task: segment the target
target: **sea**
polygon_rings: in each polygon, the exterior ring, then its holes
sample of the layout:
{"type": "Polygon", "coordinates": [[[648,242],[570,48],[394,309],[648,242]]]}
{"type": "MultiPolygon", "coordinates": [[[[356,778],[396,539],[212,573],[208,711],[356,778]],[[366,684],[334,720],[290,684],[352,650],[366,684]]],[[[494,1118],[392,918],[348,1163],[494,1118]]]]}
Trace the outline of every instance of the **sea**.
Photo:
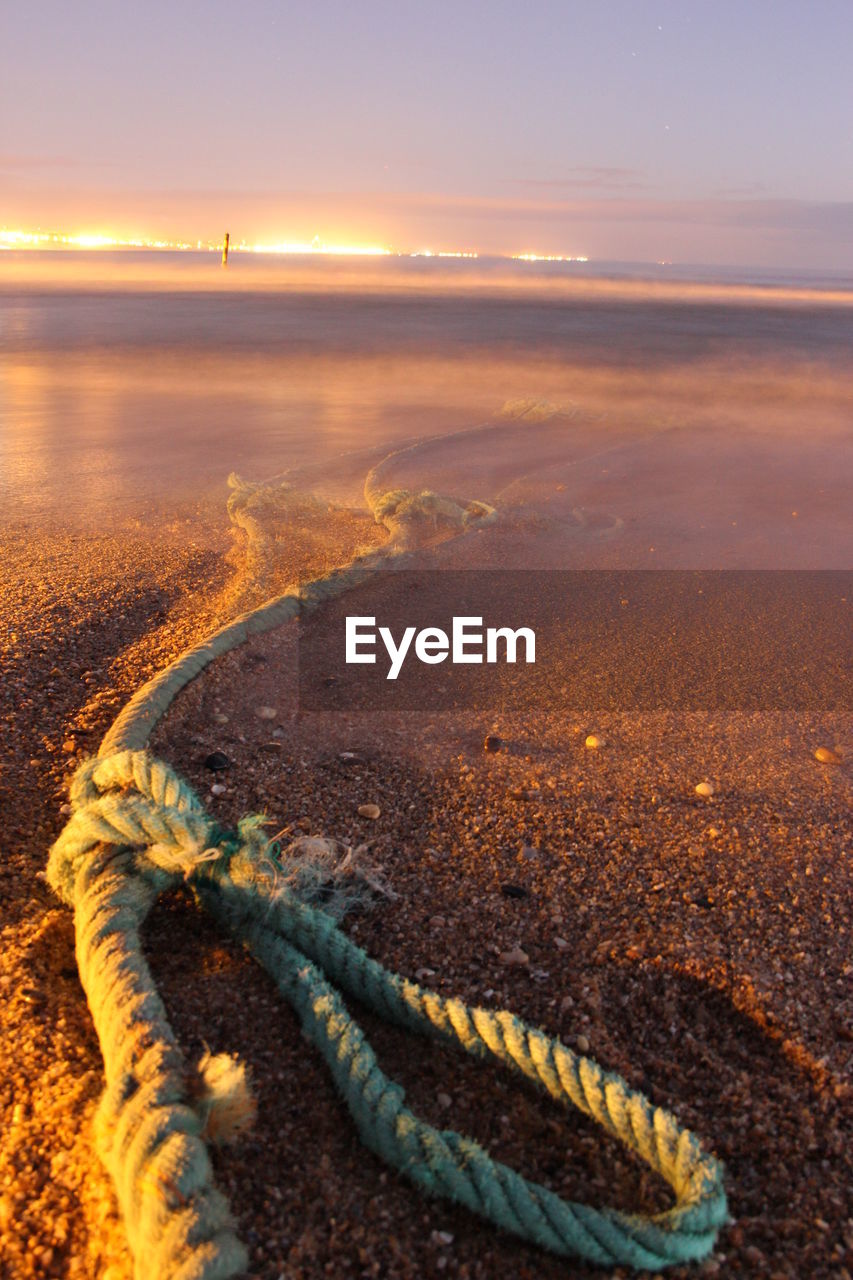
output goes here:
{"type": "Polygon", "coordinates": [[[198,502],[225,509],[229,473],[257,482],[280,476],[323,501],[360,507],[366,474],[381,463],[390,484],[492,504],[522,528],[548,528],[549,560],[641,567],[850,567],[853,533],[853,273],[492,259],[280,257],[234,252],[224,270],[215,254],[159,251],[7,251],[0,257],[0,520],[92,527],[108,519],[160,522],[198,502]],[[578,528],[597,532],[586,544],[578,528]]]}

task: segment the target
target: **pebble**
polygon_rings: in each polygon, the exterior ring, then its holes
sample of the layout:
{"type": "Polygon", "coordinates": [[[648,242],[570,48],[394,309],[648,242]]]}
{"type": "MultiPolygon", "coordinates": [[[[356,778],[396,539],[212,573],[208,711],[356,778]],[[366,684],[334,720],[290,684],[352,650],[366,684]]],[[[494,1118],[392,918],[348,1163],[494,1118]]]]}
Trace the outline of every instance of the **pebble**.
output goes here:
{"type": "Polygon", "coordinates": [[[219,796],[225,793],[227,789],[225,785],[217,783],[211,786],[210,791],[212,795],[219,796]]]}
{"type": "Polygon", "coordinates": [[[263,720],[273,720],[277,718],[278,713],[276,708],[264,705],[256,709],[256,715],[263,720]]]}
{"type": "Polygon", "coordinates": [[[529,964],[529,958],[526,952],[518,946],[509,951],[500,953],[499,960],[501,964],[509,966],[525,966],[529,964]]]}
{"type": "Polygon", "coordinates": [[[696,794],[705,798],[711,798],[715,793],[714,785],[710,782],[705,780],[697,783],[694,789],[696,794]]]}
{"type": "Polygon", "coordinates": [[[221,712],[215,712],[212,717],[214,722],[218,725],[224,725],[229,723],[229,717],[225,714],[221,712]]]}
{"type": "Polygon", "coordinates": [[[577,1047],[580,1053],[585,1055],[589,1053],[591,1047],[590,1042],[586,1036],[582,1034],[577,1036],[576,1041],[577,1047]]]}
{"type": "Polygon", "coordinates": [[[63,742],[62,747],[63,752],[67,754],[73,754],[76,750],[77,745],[76,740],[72,738],[68,738],[63,742]]]}
{"type": "Polygon", "coordinates": [[[503,745],[503,741],[500,736],[493,734],[489,734],[484,738],[483,748],[486,753],[496,753],[500,751],[503,745]]]}
{"type": "Polygon", "coordinates": [[[603,740],[596,734],[589,734],[585,739],[585,747],[590,750],[595,750],[600,748],[603,744],[603,740]]]}
{"type": "Polygon", "coordinates": [[[357,812],[359,816],[367,819],[374,820],[379,818],[381,811],[379,806],[374,803],[366,803],[358,806],[357,812]]]}
{"type": "Polygon", "coordinates": [[[204,760],[204,766],[209,770],[215,772],[221,771],[230,768],[231,762],[227,756],[220,750],[215,750],[207,755],[204,760]]]}
{"type": "Polygon", "coordinates": [[[564,951],[568,949],[570,945],[566,939],[560,936],[556,936],[554,939],[554,944],[559,951],[564,951]]]}
{"type": "Polygon", "coordinates": [[[838,752],[830,748],[823,746],[819,746],[815,751],[814,755],[816,760],[821,763],[837,765],[841,764],[841,757],[838,752]]]}
{"type": "Polygon", "coordinates": [[[449,1109],[452,1105],[452,1098],[445,1092],[437,1092],[436,1099],[439,1105],[443,1109],[449,1109]]]}

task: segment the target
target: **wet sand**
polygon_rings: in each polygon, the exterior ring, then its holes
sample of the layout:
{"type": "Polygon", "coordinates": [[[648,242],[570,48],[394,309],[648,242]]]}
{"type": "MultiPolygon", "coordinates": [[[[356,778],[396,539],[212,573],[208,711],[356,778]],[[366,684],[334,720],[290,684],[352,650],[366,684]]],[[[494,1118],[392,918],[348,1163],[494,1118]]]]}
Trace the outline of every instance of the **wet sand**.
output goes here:
{"type": "MultiPolygon", "coordinates": [[[[273,833],[322,835],[368,849],[397,896],[348,921],[349,934],[387,967],[469,1003],[509,1008],[629,1079],[692,1128],[725,1162],[733,1221],[701,1275],[840,1276],[850,1261],[846,1199],[853,1173],[848,1139],[853,1112],[851,968],[851,741],[848,715],[791,712],[623,714],[492,705],[456,713],[307,712],[296,703],[297,624],[290,624],[220,660],[182,694],[155,736],[155,749],[187,776],[226,825],[250,811],[267,813],[273,833]],[[821,742],[837,746],[846,763],[821,766],[812,753],[821,742]],[[231,766],[214,776],[202,764],[209,751],[223,750],[231,766]],[[485,735],[500,734],[501,751],[483,752],[485,735]],[[713,798],[696,795],[695,784],[713,778],[713,798]],[[357,815],[366,802],[380,807],[375,822],[357,815]],[[258,717],[260,707],[276,708],[274,721],[258,717]],[[519,948],[524,962],[505,962],[519,948]]],[[[216,1034],[216,1048],[241,1049],[252,1067],[263,1122],[256,1136],[218,1161],[219,1174],[241,1216],[258,1276],[348,1274],[504,1277],[565,1275],[566,1264],[493,1232],[466,1212],[422,1197],[363,1149],[322,1065],[299,1037],[297,1021],[256,967],[177,901],[152,924],[152,952],[161,955],[180,921],[187,940],[157,965],[184,1041],[194,1055],[216,1034]]],[[[666,1204],[665,1188],[579,1117],[567,1116],[500,1074],[362,1018],[385,1072],[405,1085],[410,1105],[432,1123],[470,1133],[497,1157],[567,1197],[652,1212],[666,1204]]],[[[572,1264],[571,1275],[602,1273],[572,1264]]],[[[375,589],[377,612],[388,589],[375,589]]]]}

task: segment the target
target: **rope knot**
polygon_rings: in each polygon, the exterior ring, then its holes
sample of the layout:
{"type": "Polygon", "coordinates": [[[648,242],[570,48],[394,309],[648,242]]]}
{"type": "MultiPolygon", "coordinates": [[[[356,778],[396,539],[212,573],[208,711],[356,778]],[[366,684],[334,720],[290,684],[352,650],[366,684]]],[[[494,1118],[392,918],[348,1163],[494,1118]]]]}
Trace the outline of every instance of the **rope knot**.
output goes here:
{"type": "Polygon", "coordinates": [[[144,751],[125,751],[85,761],[79,766],[70,785],[71,818],[50,851],[47,873],[50,885],[69,905],[75,902],[75,880],[83,863],[97,848],[106,845],[125,850],[136,850],[136,872],[151,880],[158,891],[189,878],[198,867],[220,859],[226,862],[238,851],[256,859],[266,841],[259,829],[264,820],[260,815],[243,818],[236,833],[223,832],[211,818],[191,788],[169,765],[144,751]]]}

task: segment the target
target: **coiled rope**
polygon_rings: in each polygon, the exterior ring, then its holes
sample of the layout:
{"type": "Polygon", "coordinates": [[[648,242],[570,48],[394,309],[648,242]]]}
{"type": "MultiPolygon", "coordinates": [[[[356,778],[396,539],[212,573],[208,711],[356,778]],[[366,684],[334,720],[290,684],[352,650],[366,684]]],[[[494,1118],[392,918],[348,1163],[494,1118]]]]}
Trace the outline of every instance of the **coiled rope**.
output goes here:
{"type": "Polygon", "coordinates": [[[107,1083],[96,1121],[100,1150],[115,1183],[138,1275],[153,1280],[209,1280],[238,1275],[247,1263],[223,1197],[215,1189],[203,1135],[205,1116],[194,1100],[185,1066],[140,946],[139,927],[159,894],[187,882],[199,901],[259,959],[296,1010],[308,1039],[320,1050],[367,1146],[427,1191],[451,1197],[500,1227],[549,1250],[603,1264],[655,1269],[707,1256],[727,1215],[720,1167],[691,1134],[620,1079],[508,1012],[471,1008],[387,971],[347,937],[332,916],[282,886],[258,818],[245,818],[234,833],[218,829],[191,788],[166,764],[145,752],[126,750],[81,765],[71,789],[72,817],[51,851],[47,875],[53,888],[76,912],[78,965],[103,1050],[107,1083]],[[489,1157],[477,1144],[453,1131],[436,1131],[406,1108],[403,1090],[384,1076],[369,1045],[339,994],[348,994],[400,1028],[438,1037],[482,1059],[494,1059],[524,1076],[564,1105],[572,1104],[645,1160],[674,1189],[675,1208],[650,1218],[568,1202],[489,1157]]]}
{"type": "MultiPolygon", "coordinates": [[[[160,894],[187,882],[201,905],[255,954],[297,1012],[307,1037],[324,1057],[365,1145],[427,1192],[447,1196],[507,1231],[556,1253],[602,1264],[657,1270],[707,1256],[728,1216],[721,1167],[675,1119],[617,1077],[506,1011],[471,1008],[387,971],[347,937],[333,915],[311,903],[305,878],[283,883],[258,816],[243,818],[235,832],[219,828],[191,788],[169,765],[143,751],[153,728],[179,691],[216,657],[338,595],[380,568],[406,563],[399,545],[387,557],[375,553],[241,616],[180,657],[134,694],[101,743],[98,757],[79,766],[71,785],[72,816],[49,854],[48,882],[75,913],[77,961],[104,1057],[106,1086],[96,1117],[97,1145],[114,1182],[139,1280],[227,1280],[244,1272],[248,1262],[224,1196],[215,1188],[207,1148],[231,1107],[238,1121],[246,1108],[223,1057],[190,1074],[142,951],[140,926],[160,894]],[[675,1193],[675,1207],[657,1216],[634,1215],[566,1201],[494,1160],[476,1143],[452,1131],[433,1129],[405,1107],[404,1090],[384,1076],[360,1028],[345,1008],[341,994],[352,996],[387,1020],[409,1031],[430,1035],[522,1075],[560,1103],[577,1107],[664,1177],[675,1193]]],[[[436,506],[435,495],[391,494],[405,522],[415,510],[455,522],[461,536],[495,514],[481,504],[436,506]]]]}

